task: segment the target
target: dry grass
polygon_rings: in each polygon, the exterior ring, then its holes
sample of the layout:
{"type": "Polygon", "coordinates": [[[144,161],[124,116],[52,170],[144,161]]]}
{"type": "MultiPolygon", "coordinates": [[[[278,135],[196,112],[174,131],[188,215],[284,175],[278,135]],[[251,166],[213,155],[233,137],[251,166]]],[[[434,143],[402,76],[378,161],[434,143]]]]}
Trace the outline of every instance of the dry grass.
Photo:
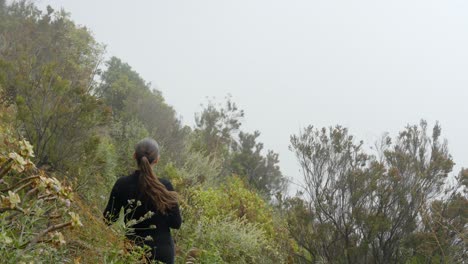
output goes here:
{"type": "Polygon", "coordinates": [[[89,205],[77,197],[74,202],[75,211],[79,212],[83,227],[68,230],[65,234],[69,243],[68,247],[73,258],[82,263],[103,263],[104,256],[109,254],[109,252],[122,250],[122,253],[126,253],[125,241],[122,236],[112,228],[105,224],[102,218],[102,211],[94,205],[89,205]]]}

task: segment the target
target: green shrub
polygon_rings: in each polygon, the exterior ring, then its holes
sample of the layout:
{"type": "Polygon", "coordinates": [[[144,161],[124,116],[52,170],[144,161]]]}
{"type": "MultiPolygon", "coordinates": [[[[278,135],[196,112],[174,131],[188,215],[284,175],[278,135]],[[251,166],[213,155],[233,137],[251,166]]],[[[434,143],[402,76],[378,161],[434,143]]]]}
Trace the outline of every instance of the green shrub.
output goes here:
{"type": "Polygon", "coordinates": [[[93,203],[101,207],[105,206],[108,197],[101,195],[104,193],[108,193],[117,178],[117,159],[116,148],[112,142],[112,141],[109,137],[95,135],[83,143],[83,150],[79,160],[72,164],[66,164],[69,169],[67,177],[68,178],[73,181],[76,187],[75,191],[89,203],[93,203]]]}
{"type": "MultiPolygon", "coordinates": [[[[18,140],[12,132],[12,128],[5,125],[0,125],[0,196],[1,200],[0,207],[0,254],[7,263],[17,263],[21,261],[31,261],[49,263],[67,260],[66,251],[63,246],[67,243],[62,233],[64,229],[82,226],[79,216],[70,210],[73,202],[73,195],[70,187],[65,186],[55,178],[47,176],[44,171],[38,170],[30,160],[34,155],[32,146],[25,140],[18,140]]],[[[5,112],[0,111],[0,121],[5,112]]]]}
{"type": "Polygon", "coordinates": [[[193,201],[194,206],[205,216],[208,218],[215,218],[221,215],[234,219],[244,219],[248,222],[257,224],[261,228],[271,237],[273,237],[274,228],[272,221],[273,211],[265,201],[254,191],[247,189],[245,185],[239,177],[233,177],[227,180],[228,182],[216,188],[210,188],[206,190],[199,190],[194,194],[193,201]]]}
{"type": "Polygon", "coordinates": [[[280,253],[276,252],[273,246],[270,245],[270,242],[261,228],[254,224],[242,221],[239,219],[207,218],[203,217],[197,221],[193,231],[192,238],[186,246],[189,250],[200,249],[200,253],[197,260],[201,263],[282,263],[280,253]]]}
{"type": "Polygon", "coordinates": [[[179,259],[180,263],[191,260],[197,263],[285,263],[289,251],[284,249],[279,240],[288,235],[286,230],[279,230],[279,222],[275,221],[273,210],[257,193],[246,188],[241,179],[237,177],[232,177],[224,185],[204,189],[199,185],[186,189],[180,187],[183,195],[181,205],[184,221],[181,230],[174,235],[181,253],[179,259]]]}

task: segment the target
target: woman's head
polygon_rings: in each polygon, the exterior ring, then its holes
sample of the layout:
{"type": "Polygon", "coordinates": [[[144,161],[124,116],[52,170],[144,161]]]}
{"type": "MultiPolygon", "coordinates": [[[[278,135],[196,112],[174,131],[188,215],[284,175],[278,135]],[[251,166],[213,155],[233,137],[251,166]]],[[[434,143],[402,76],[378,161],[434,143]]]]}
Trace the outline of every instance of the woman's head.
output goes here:
{"type": "Polygon", "coordinates": [[[163,214],[166,214],[168,210],[177,205],[177,194],[173,191],[169,191],[159,180],[153,172],[152,166],[158,162],[159,158],[159,147],[156,141],[150,138],[145,138],[136,144],[134,156],[137,162],[139,169],[139,188],[142,195],[145,200],[150,202],[156,210],[163,214]]]}
{"type": "Polygon", "coordinates": [[[135,148],[135,152],[134,156],[137,161],[138,166],[141,163],[143,158],[146,158],[150,164],[154,164],[158,162],[159,158],[159,146],[157,142],[153,139],[149,138],[144,138],[136,144],[135,148]]]}

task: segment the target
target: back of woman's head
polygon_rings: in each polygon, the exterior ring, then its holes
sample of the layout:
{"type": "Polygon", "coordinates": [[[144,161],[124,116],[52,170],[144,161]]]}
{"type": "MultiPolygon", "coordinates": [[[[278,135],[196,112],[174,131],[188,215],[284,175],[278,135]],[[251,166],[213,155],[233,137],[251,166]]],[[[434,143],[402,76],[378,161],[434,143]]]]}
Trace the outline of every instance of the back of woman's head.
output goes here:
{"type": "Polygon", "coordinates": [[[158,162],[159,158],[159,147],[156,141],[150,138],[145,138],[136,144],[135,149],[135,157],[140,171],[139,178],[139,188],[142,195],[145,200],[151,203],[156,210],[163,214],[166,214],[168,210],[177,205],[177,194],[173,191],[168,191],[166,187],[162,184],[153,172],[152,165],[158,162]]]}
{"type": "Polygon", "coordinates": [[[159,158],[159,146],[157,142],[153,139],[149,138],[144,138],[136,144],[135,149],[135,157],[137,161],[137,163],[139,166],[143,158],[146,158],[150,163],[151,164],[158,160],[159,158]]]}

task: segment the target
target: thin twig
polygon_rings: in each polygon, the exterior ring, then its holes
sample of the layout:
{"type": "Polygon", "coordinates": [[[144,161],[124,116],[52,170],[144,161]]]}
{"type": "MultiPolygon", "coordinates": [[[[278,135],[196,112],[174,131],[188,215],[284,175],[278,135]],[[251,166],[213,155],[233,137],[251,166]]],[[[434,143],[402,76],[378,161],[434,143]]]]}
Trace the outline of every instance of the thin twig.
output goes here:
{"type": "Polygon", "coordinates": [[[26,250],[30,249],[33,246],[39,242],[42,237],[50,232],[52,232],[72,225],[72,221],[70,221],[65,223],[53,225],[49,227],[41,232],[34,238],[21,246],[22,248],[27,246],[26,250]]]}
{"type": "Polygon", "coordinates": [[[36,187],[30,190],[25,194],[24,198],[28,198],[29,196],[33,194],[37,191],[38,191],[38,188],[36,187]]]}
{"type": "Polygon", "coordinates": [[[6,165],[2,166],[1,170],[0,171],[0,178],[1,180],[11,168],[11,167],[13,163],[13,159],[9,158],[4,164],[6,165]]]}
{"type": "MultiPolygon", "coordinates": [[[[31,176],[24,179],[20,181],[13,186],[5,189],[0,190],[0,192],[6,192],[16,188],[22,184],[23,183],[36,178],[37,178],[41,177],[37,175],[33,176],[31,176]]],[[[16,192],[22,189],[27,186],[26,184],[26,186],[22,187],[15,191],[16,192]]],[[[29,181],[28,186],[30,183],[29,181]]]]}
{"type": "Polygon", "coordinates": [[[0,208],[0,213],[3,213],[7,211],[16,211],[20,212],[24,214],[25,212],[25,210],[20,207],[16,206],[12,208],[8,207],[2,208],[0,208]]]}

